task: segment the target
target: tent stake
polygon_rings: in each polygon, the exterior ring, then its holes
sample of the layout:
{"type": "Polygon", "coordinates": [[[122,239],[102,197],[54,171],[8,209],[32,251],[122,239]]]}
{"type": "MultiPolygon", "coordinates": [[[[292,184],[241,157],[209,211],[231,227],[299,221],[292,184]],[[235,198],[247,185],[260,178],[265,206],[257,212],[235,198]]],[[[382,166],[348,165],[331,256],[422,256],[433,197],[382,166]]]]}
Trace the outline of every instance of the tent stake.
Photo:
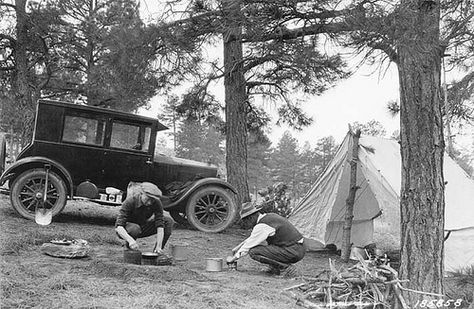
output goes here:
{"type": "Polygon", "coordinates": [[[351,170],[350,175],[350,188],[348,197],[346,200],[346,211],[343,229],[343,241],[341,251],[341,257],[344,262],[348,262],[349,260],[351,249],[351,233],[353,216],[353,212],[356,192],[359,188],[356,183],[357,177],[357,167],[358,155],[359,139],[362,132],[358,128],[354,134],[350,129],[350,133],[353,139],[352,156],[350,163],[351,170]]]}

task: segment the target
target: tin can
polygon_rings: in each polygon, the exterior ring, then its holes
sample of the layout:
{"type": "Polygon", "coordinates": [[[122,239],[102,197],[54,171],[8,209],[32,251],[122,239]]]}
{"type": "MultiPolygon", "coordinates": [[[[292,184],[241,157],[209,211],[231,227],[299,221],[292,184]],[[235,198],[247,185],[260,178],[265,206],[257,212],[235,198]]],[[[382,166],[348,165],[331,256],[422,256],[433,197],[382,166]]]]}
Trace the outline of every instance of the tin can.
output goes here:
{"type": "Polygon", "coordinates": [[[187,260],[187,246],[184,244],[173,244],[172,246],[171,244],[171,249],[172,255],[175,261],[183,261],[187,260]]]}
{"type": "Polygon", "coordinates": [[[212,272],[217,272],[222,271],[223,259],[221,258],[207,258],[206,261],[206,270],[212,272]]]}

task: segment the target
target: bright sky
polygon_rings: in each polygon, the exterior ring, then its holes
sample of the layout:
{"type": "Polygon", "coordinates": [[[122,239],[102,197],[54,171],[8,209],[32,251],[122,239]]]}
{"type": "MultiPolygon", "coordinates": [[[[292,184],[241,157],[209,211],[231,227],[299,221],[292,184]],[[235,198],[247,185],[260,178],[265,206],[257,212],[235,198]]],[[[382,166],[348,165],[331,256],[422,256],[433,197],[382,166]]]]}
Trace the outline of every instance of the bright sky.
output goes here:
{"type": "MultiPolygon", "coordinates": [[[[318,138],[332,135],[338,142],[342,141],[348,130],[348,125],[354,122],[365,123],[374,119],[382,123],[389,135],[394,131],[399,129],[399,118],[390,116],[386,105],[390,101],[398,100],[398,77],[395,68],[392,68],[382,76],[367,67],[363,67],[348,79],[342,81],[319,97],[311,97],[306,99],[303,108],[313,119],[313,125],[299,132],[291,131],[293,136],[297,137],[301,144],[308,140],[313,145],[318,138]]],[[[271,135],[273,140],[278,139],[288,127],[275,127],[271,135]]]]}

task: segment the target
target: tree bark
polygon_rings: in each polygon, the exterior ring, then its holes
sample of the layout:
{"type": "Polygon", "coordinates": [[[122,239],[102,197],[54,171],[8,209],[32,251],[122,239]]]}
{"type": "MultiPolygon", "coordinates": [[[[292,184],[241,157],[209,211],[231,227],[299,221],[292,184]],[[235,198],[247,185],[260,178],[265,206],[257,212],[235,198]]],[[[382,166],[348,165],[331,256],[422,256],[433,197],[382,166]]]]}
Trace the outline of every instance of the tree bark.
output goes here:
{"type": "Polygon", "coordinates": [[[350,165],[351,169],[350,176],[350,188],[348,196],[346,200],[346,211],[344,224],[343,229],[343,242],[341,250],[341,257],[344,262],[348,262],[349,260],[351,249],[351,235],[353,216],[353,212],[355,200],[355,196],[358,189],[357,182],[357,167],[358,159],[359,139],[362,132],[358,129],[355,133],[351,133],[353,141],[352,142],[352,151],[350,165]]]}
{"type": "Polygon", "coordinates": [[[243,63],[242,30],[239,21],[239,14],[242,1],[222,0],[226,30],[223,34],[224,46],[224,63],[225,73],[224,77],[225,93],[226,139],[226,164],[228,181],[238,190],[238,201],[239,205],[243,202],[249,201],[249,190],[247,180],[247,101],[246,84],[244,74],[243,63]]]}
{"type": "Polygon", "coordinates": [[[13,77],[12,89],[14,94],[19,118],[20,118],[22,130],[21,133],[21,137],[22,141],[29,142],[33,131],[33,126],[35,105],[32,92],[29,85],[28,72],[27,41],[28,43],[26,4],[26,0],[15,0],[16,26],[16,33],[17,39],[14,50],[15,67],[13,77]]]}
{"type": "MultiPolygon", "coordinates": [[[[440,93],[441,50],[439,40],[440,5],[438,0],[402,0],[400,11],[400,29],[404,32],[398,45],[399,59],[398,65],[400,84],[401,153],[402,169],[401,200],[401,266],[400,271],[401,279],[409,279],[408,287],[417,290],[442,294],[443,288],[444,184],[443,167],[444,143],[440,93]]],[[[412,306],[425,296],[408,292],[405,297],[412,306]]]]}

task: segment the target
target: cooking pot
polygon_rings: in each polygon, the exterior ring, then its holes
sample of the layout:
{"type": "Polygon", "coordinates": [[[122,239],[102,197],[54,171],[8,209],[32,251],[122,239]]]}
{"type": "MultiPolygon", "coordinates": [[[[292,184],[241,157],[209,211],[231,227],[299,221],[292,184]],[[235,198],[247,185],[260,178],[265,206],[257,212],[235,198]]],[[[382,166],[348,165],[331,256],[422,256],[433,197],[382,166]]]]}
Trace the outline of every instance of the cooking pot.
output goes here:
{"type": "Polygon", "coordinates": [[[127,263],[140,265],[141,263],[142,253],[138,250],[126,249],[125,248],[123,252],[124,262],[127,263]]]}
{"type": "Polygon", "coordinates": [[[221,258],[207,258],[206,261],[206,269],[207,271],[216,272],[222,271],[223,259],[221,258]]]}
{"type": "Polygon", "coordinates": [[[159,254],[155,252],[143,252],[141,256],[142,265],[157,265],[157,261],[159,254]]]}
{"type": "Polygon", "coordinates": [[[172,255],[175,261],[183,261],[187,260],[187,244],[173,244],[172,246],[171,244],[171,249],[172,255]]]}

